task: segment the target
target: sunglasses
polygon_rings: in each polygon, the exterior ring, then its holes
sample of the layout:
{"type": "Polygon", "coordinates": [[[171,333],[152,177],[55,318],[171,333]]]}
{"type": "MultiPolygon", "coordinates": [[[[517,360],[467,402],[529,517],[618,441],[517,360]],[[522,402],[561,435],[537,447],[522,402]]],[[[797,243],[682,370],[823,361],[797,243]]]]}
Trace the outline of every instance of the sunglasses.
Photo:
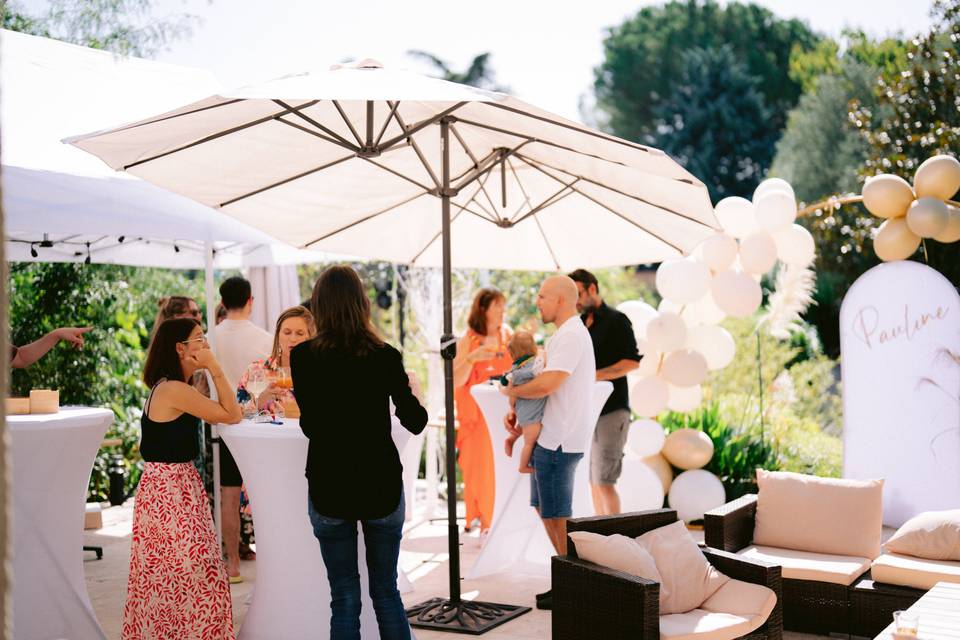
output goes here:
{"type": "Polygon", "coordinates": [[[206,342],[206,338],[205,336],[201,336],[199,337],[185,340],[181,341],[181,344],[186,344],[194,342],[206,342]]]}

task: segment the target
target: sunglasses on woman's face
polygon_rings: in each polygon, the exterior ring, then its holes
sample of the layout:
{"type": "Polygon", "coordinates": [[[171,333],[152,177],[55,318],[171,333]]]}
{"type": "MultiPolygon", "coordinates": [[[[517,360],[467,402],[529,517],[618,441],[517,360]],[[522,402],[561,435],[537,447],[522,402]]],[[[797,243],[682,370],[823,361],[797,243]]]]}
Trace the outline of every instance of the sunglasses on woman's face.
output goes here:
{"type": "Polygon", "coordinates": [[[206,337],[204,336],[199,336],[199,337],[187,339],[188,340],[181,341],[182,344],[188,344],[194,342],[206,342],[206,337]]]}

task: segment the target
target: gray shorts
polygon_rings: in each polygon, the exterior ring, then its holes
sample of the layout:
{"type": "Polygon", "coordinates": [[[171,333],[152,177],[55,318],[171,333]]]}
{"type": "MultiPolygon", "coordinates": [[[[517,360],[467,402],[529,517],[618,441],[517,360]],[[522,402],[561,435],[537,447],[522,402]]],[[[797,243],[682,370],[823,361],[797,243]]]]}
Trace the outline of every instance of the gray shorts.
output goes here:
{"type": "Polygon", "coordinates": [[[622,460],[630,423],[630,411],[625,409],[619,409],[600,416],[595,429],[591,451],[590,468],[590,483],[595,484],[612,485],[616,483],[622,472],[622,460]]]}

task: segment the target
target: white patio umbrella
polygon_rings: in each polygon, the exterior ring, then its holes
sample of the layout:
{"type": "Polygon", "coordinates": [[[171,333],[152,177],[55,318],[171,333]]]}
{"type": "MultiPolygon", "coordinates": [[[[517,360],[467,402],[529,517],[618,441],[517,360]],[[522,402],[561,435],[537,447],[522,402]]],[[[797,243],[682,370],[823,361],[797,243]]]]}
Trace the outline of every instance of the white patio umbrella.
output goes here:
{"type": "Polygon", "coordinates": [[[442,338],[445,377],[450,585],[450,599],[430,601],[410,610],[413,624],[477,633],[522,613],[524,608],[460,600],[455,481],[452,363],[456,342],[452,332],[450,274],[452,266],[548,270],[654,262],[683,254],[719,227],[703,184],[661,151],[594,131],[505,95],[381,67],[371,60],[353,66],[296,75],[213,96],[149,119],[67,140],[117,168],[203,203],[297,246],[418,265],[442,265],[444,276],[444,334],[442,338]]]}

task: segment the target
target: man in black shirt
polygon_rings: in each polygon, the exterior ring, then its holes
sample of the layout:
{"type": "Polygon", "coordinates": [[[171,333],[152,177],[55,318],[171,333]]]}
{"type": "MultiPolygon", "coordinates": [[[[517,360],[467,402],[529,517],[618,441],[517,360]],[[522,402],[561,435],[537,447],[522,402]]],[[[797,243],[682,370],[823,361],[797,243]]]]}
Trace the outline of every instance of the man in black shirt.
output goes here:
{"type": "Polygon", "coordinates": [[[606,305],[599,294],[599,285],[595,275],[585,270],[579,269],[568,275],[577,284],[579,295],[577,308],[593,342],[596,366],[596,377],[598,381],[610,380],[613,384],[613,391],[604,406],[594,432],[590,463],[590,483],[595,510],[598,515],[611,515],[620,513],[621,507],[616,485],[622,470],[622,458],[630,424],[627,373],[639,366],[640,359],[631,323],[626,315],[606,305]]]}

